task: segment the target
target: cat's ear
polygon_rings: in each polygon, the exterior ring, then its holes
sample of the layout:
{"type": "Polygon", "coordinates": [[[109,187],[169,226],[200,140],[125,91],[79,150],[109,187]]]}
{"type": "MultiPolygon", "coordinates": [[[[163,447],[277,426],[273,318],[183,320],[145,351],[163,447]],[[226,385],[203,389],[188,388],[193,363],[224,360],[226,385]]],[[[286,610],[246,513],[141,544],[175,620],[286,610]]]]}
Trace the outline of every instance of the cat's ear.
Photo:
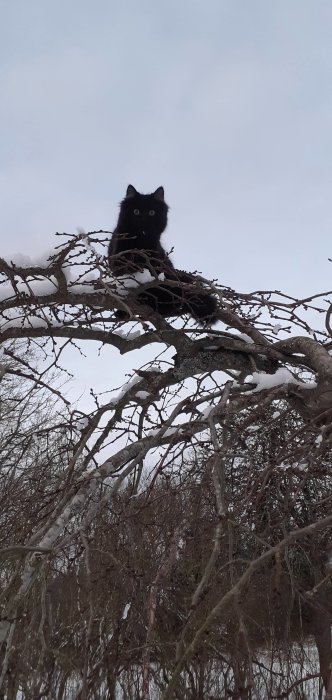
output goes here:
{"type": "Polygon", "coordinates": [[[161,186],[157,188],[153,194],[154,198],[160,201],[164,201],[164,188],[161,186]]]}
{"type": "Polygon", "coordinates": [[[137,193],[137,191],[130,183],[127,188],[126,194],[126,198],[129,198],[134,197],[137,193]]]}

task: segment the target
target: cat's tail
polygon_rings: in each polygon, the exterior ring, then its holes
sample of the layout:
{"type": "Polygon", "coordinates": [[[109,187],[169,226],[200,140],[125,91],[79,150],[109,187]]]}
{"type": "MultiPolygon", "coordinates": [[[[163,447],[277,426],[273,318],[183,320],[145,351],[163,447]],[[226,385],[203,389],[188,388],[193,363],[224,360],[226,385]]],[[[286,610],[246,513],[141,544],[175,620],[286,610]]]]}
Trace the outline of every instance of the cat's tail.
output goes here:
{"type": "MultiPolygon", "coordinates": [[[[186,311],[202,325],[210,326],[215,325],[218,321],[218,304],[216,299],[210,292],[200,285],[200,288],[194,291],[184,291],[185,304],[182,306],[186,311]]],[[[182,271],[175,270],[177,280],[189,284],[193,284],[195,278],[193,274],[182,271]]]]}

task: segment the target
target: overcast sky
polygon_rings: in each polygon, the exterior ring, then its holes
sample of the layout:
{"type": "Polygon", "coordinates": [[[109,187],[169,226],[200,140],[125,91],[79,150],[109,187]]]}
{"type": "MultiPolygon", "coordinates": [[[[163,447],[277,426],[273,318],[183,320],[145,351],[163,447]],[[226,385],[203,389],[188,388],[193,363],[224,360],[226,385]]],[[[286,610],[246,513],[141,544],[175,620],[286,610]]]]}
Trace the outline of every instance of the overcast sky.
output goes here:
{"type": "Polygon", "coordinates": [[[129,182],[146,193],[163,184],[171,210],[164,244],[168,249],[174,246],[173,262],[180,268],[196,270],[240,291],[276,288],[300,296],[332,287],[331,192],[332,145],[332,3],[328,0],[168,0],[164,3],[157,0],[69,0],[16,0],[1,5],[0,54],[0,193],[1,255],[19,252],[36,256],[55,244],[54,231],[112,229],[116,223],[118,204],[129,182]]]}

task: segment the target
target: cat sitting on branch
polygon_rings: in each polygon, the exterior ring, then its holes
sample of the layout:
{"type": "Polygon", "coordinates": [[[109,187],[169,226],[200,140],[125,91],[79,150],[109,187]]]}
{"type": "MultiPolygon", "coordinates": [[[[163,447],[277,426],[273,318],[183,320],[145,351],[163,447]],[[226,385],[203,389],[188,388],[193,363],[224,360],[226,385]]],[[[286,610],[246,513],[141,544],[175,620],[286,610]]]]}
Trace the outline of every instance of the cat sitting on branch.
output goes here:
{"type": "MultiPolygon", "coordinates": [[[[160,242],[161,236],[167,225],[168,206],[165,201],[163,187],[158,187],[152,194],[141,194],[133,186],[128,185],[125,197],[121,203],[118,221],[110,242],[108,252],[109,267],[114,277],[132,276],[139,271],[148,268],[161,282],[138,295],[137,302],[151,307],[165,318],[185,314],[189,314],[202,325],[213,325],[218,321],[217,302],[213,295],[200,284],[198,289],[188,289],[188,285],[198,284],[194,275],[175,269],[169,257],[160,242]]],[[[117,318],[126,318],[126,312],[119,309],[116,313],[117,318]]]]}

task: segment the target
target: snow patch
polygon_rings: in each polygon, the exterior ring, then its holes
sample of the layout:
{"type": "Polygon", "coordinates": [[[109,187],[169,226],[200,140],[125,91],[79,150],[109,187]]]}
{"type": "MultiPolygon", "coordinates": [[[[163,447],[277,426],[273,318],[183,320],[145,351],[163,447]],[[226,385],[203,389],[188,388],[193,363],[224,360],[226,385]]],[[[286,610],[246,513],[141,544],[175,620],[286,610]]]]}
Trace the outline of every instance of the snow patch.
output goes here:
{"type": "Polygon", "coordinates": [[[39,329],[62,327],[63,323],[54,319],[34,317],[32,316],[25,317],[17,317],[13,319],[9,320],[5,320],[0,326],[2,330],[10,328],[15,328],[19,329],[26,328],[41,328],[39,329]]]}
{"type": "Polygon", "coordinates": [[[281,471],[286,471],[291,468],[291,465],[283,462],[276,466],[276,469],[283,470],[281,471]]]}
{"type": "Polygon", "coordinates": [[[32,258],[28,255],[21,253],[16,253],[8,256],[10,263],[22,268],[34,267],[34,266],[47,268],[53,262],[49,259],[54,256],[54,250],[50,249],[39,256],[32,258]]]}
{"type": "Polygon", "coordinates": [[[17,297],[17,294],[23,294],[31,298],[33,296],[46,296],[54,294],[58,291],[58,285],[56,279],[52,276],[48,278],[38,279],[33,279],[24,281],[18,280],[16,283],[16,288],[15,290],[10,282],[6,282],[0,286],[0,302],[9,300],[9,299],[17,297]]]}
{"type": "Polygon", "coordinates": [[[287,384],[293,384],[307,389],[311,389],[317,386],[316,382],[305,383],[296,379],[287,368],[280,368],[273,374],[269,374],[262,372],[254,372],[252,375],[252,383],[256,384],[256,388],[247,393],[255,393],[280,385],[287,384]]]}
{"type": "Polygon", "coordinates": [[[239,338],[246,342],[246,343],[253,344],[254,344],[254,340],[248,335],[244,333],[238,333],[240,334],[236,334],[235,337],[236,339],[239,338]]]}
{"type": "Polygon", "coordinates": [[[128,332],[124,331],[121,329],[118,330],[113,332],[113,335],[116,335],[121,338],[128,341],[133,340],[140,336],[142,334],[140,330],[128,332]]]}
{"type": "Polygon", "coordinates": [[[134,375],[128,382],[123,385],[120,391],[117,395],[117,396],[111,399],[110,402],[110,406],[111,408],[115,408],[116,406],[123,397],[127,394],[129,390],[137,384],[141,382],[142,382],[142,378],[136,375],[134,375]]]}
{"type": "Polygon", "coordinates": [[[81,237],[81,241],[87,251],[88,252],[92,252],[97,262],[99,262],[103,260],[103,255],[99,254],[94,246],[91,242],[88,235],[83,228],[78,227],[77,230],[81,237]]]}
{"type": "Polygon", "coordinates": [[[92,285],[87,283],[83,284],[74,284],[70,286],[68,291],[73,294],[100,294],[103,290],[97,288],[97,289],[92,285]]]}
{"type": "Polygon", "coordinates": [[[131,289],[134,289],[142,285],[155,281],[156,279],[147,268],[134,273],[129,276],[127,275],[123,275],[118,277],[110,278],[110,282],[115,286],[116,292],[119,297],[127,297],[131,289]]]}
{"type": "Polygon", "coordinates": [[[129,611],[131,607],[131,603],[127,603],[124,608],[122,615],[122,619],[125,620],[127,618],[128,614],[129,611]]]}
{"type": "Polygon", "coordinates": [[[207,419],[212,411],[215,407],[210,405],[211,406],[206,407],[201,413],[201,416],[203,420],[207,419]]]}
{"type": "Polygon", "coordinates": [[[150,396],[150,393],[146,391],[138,391],[135,395],[136,397],[144,400],[146,398],[150,396]]]}
{"type": "Polygon", "coordinates": [[[82,417],[77,421],[76,425],[79,430],[84,430],[89,424],[89,419],[86,417],[82,417]]]}

